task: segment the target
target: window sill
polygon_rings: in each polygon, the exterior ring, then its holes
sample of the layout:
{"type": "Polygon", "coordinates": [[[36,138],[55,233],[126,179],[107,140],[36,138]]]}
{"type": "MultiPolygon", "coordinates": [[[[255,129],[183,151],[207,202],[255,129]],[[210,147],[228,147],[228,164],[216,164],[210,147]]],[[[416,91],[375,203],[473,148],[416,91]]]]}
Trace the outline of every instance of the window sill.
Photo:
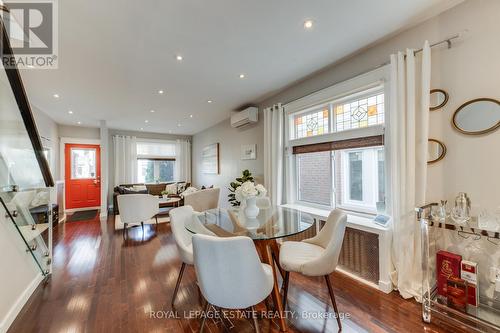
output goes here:
{"type": "MultiPolygon", "coordinates": [[[[353,228],[370,232],[374,232],[378,234],[384,233],[391,230],[392,226],[385,227],[374,223],[372,218],[364,217],[347,212],[347,225],[353,228]]],[[[330,210],[307,206],[299,204],[283,204],[282,207],[294,209],[298,210],[302,212],[307,213],[318,219],[322,219],[326,220],[329,214],[330,214],[330,210]]]]}

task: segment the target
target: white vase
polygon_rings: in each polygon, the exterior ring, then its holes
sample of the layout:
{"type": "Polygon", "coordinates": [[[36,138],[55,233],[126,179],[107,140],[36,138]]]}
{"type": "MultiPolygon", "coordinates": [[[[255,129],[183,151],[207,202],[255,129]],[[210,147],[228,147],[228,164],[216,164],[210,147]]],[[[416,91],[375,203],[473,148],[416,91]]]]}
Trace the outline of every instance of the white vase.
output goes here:
{"type": "Polygon", "coordinates": [[[251,197],[246,199],[246,202],[244,210],[246,218],[255,219],[258,215],[260,210],[258,206],[257,208],[256,201],[256,197],[251,197]]]}

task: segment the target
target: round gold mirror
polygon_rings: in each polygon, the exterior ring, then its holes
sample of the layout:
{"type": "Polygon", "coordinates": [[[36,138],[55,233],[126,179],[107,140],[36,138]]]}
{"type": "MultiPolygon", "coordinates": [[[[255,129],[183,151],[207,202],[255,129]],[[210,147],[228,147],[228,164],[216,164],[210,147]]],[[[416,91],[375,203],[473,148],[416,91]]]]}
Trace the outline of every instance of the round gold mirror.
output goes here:
{"type": "Polygon", "coordinates": [[[476,135],[485,134],[493,131],[500,127],[500,102],[497,100],[489,98],[479,98],[467,102],[460,106],[455,112],[452,119],[452,123],[455,129],[463,134],[472,135],[476,135]]]}
{"type": "Polygon", "coordinates": [[[437,110],[441,108],[448,102],[449,98],[449,96],[447,92],[441,89],[434,89],[430,91],[430,106],[429,111],[433,111],[437,110]]]}
{"type": "Polygon", "coordinates": [[[447,150],[446,146],[442,142],[435,139],[428,139],[428,152],[427,163],[430,164],[436,163],[445,157],[447,150]]]}

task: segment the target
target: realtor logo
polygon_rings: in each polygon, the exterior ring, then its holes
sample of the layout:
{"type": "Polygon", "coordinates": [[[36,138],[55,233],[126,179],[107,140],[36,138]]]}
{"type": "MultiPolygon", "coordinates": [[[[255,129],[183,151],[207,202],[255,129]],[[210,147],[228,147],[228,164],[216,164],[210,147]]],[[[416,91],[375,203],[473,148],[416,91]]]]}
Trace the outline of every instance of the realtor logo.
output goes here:
{"type": "Polygon", "coordinates": [[[14,54],[14,58],[8,55],[2,54],[2,62],[4,66],[8,68],[17,65],[18,68],[27,69],[57,69],[57,63],[58,40],[57,35],[57,5],[55,1],[45,0],[35,0],[29,1],[13,0],[5,3],[2,12],[3,25],[10,42],[14,54]]]}

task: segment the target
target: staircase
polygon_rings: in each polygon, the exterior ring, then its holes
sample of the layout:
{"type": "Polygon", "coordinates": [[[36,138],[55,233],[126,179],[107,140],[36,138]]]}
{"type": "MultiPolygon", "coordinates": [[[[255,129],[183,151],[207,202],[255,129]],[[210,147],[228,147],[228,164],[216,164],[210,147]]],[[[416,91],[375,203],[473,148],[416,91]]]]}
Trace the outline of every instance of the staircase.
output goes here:
{"type": "MultiPolygon", "coordinates": [[[[15,66],[5,67],[0,64],[0,210],[4,245],[3,252],[13,250],[13,254],[18,254],[25,250],[27,256],[33,257],[33,263],[41,272],[44,277],[51,274],[52,238],[52,195],[54,184],[32,113],[31,109],[19,71],[15,66]],[[35,220],[32,214],[35,208],[39,211],[46,211],[45,218],[35,220]],[[10,249],[17,246],[25,249],[10,249]],[[18,237],[20,241],[15,240],[11,237],[18,237]],[[6,244],[5,239],[13,241],[6,244]]],[[[0,32],[2,40],[0,44],[0,55],[3,60],[14,56],[4,25],[3,19],[0,17],[0,32]]],[[[1,267],[8,272],[9,267],[1,267]]],[[[13,258],[5,258],[7,262],[13,258]]],[[[13,267],[14,272],[18,267],[13,267]]]]}

